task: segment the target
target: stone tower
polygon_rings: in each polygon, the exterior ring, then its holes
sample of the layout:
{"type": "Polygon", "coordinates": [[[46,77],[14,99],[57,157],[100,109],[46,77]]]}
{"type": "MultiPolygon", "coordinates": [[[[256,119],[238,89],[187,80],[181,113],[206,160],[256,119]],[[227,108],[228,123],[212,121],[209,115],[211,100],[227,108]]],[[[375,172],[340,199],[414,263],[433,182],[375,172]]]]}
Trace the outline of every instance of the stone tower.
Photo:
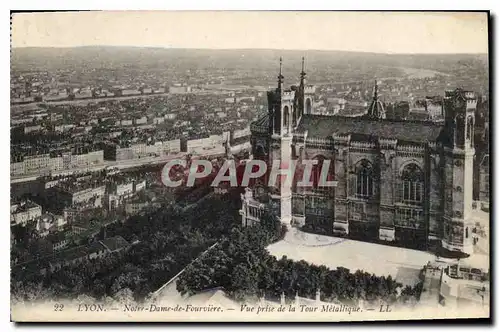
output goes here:
{"type": "Polygon", "coordinates": [[[304,60],[303,58],[302,65],[302,69],[300,77],[301,77],[300,84],[302,94],[303,98],[303,102],[301,106],[302,110],[301,114],[312,114],[313,112],[313,99],[315,92],[315,87],[311,85],[306,85],[306,74],[304,70],[304,60]]]}
{"type": "Polygon", "coordinates": [[[270,104],[270,119],[272,130],[270,137],[269,156],[269,166],[275,166],[271,168],[270,174],[271,190],[271,197],[275,204],[281,222],[290,225],[292,218],[292,190],[291,186],[293,174],[293,169],[291,169],[293,129],[295,125],[292,120],[294,109],[295,91],[283,89],[282,60],[280,57],[280,71],[278,77],[278,86],[276,90],[269,93],[268,97],[270,104]]]}
{"type": "Polygon", "coordinates": [[[471,217],[473,198],[473,161],[475,153],[473,140],[474,136],[475,110],[477,106],[477,99],[473,92],[457,89],[453,91],[446,91],[444,100],[445,112],[446,137],[443,137],[445,166],[444,173],[444,206],[442,247],[450,251],[456,251],[471,254],[473,250],[472,234],[473,222],[471,217]]]}

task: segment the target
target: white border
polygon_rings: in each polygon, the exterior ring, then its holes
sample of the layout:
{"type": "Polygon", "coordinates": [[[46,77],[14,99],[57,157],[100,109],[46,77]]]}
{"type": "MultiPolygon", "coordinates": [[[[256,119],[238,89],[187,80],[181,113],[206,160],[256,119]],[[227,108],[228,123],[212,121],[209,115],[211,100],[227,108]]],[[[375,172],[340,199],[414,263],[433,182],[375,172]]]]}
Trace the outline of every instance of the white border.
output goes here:
{"type": "MultiPolygon", "coordinates": [[[[466,1],[461,0],[447,1],[427,0],[413,1],[407,4],[397,0],[357,1],[344,1],[333,3],[327,0],[301,0],[274,1],[254,0],[250,1],[222,0],[186,0],[175,2],[168,2],[144,0],[138,1],[125,0],[117,1],[104,0],[68,1],[41,1],[37,0],[19,1],[3,2],[1,6],[5,6],[9,9],[24,10],[55,10],[59,9],[72,10],[92,9],[97,10],[113,10],[124,9],[147,10],[155,9],[174,10],[320,10],[452,10],[482,10],[491,9],[493,14],[500,12],[498,8],[500,2],[494,0],[488,1],[484,0],[466,1]]],[[[2,36],[2,44],[4,48],[2,54],[2,78],[0,92],[2,96],[3,110],[0,114],[2,118],[0,133],[2,140],[0,147],[0,152],[3,157],[0,187],[4,193],[3,198],[0,203],[3,217],[2,247],[1,266],[5,267],[1,285],[1,322],[3,331],[14,329],[18,327],[10,323],[10,279],[7,275],[10,264],[8,255],[10,243],[9,239],[8,220],[9,207],[7,199],[10,195],[10,187],[8,158],[10,146],[9,130],[10,116],[9,93],[10,61],[10,39],[5,30],[2,36]]],[[[85,327],[71,326],[36,326],[42,329],[61,329],[68,330],[76,328],[83,329],[103,330],[106,326],[89,326],[85,327]]],[[[186,328],[201,328],[205,330],[214,330],[222,328],[244,328],[244,326],[182,326],[186,328]]],[[[290,326],[250,326],[247,328],[262,330],[267,330],[272,328],[287,329],[294,328],[290,326]]],[[[351,327],[334,325],[317,327],[321,329],[331,329],[350,330],[351,327]]],[[[425,327],[433,330],[456,329],[455,326],[440,325],[435,327],[425,327]]],[[[124,328],[137,329],[140,325],[132,326],[109,326],[110,329],[119,330],[124,328]]],[[[157,329],[177,329],[182,327],[165,325],[166,326],[150,326],[157,329]]],[[[498,239],[499,228],[498,224],[495,228],[495,238],[498,239]]],[[[498,114],[492,126],[496,127],[500,117],[498,114]]],[[[494,96],[498,95],[498,84],[492,92],[494,96]]],[[[494,288],[498,287],[498,274],[496,274],[494,288]]],[[[411,329],[420,329],[424,326],[404,327],[411,329]]],[[[476,330],[477,327],[467,326],[467,330],[476,330]]],[[[297,330],[310,327],[296,326],[297,330]]],[[[495,135],[495,144],[497,140],[500,135],[495,135]]],[[[498,253],[495,262],[495,268],[498,261],[498,253]]],[[[399,328],[394,325],[385,328],[399,328]]],[[[497,197],[493,197],[494,202],[498,201],[497,197]]],[[[496,252],[496,246],[490,250],[496,252]]],[[[367,325],[360,328],[367,328],[371,326],[367,325]]],[[[497,154],[493,153],[497,162],[497,154]]],[[[495,295],[499,290],[495,289],[495,295]]],[[[5,16],[7,11],[3,10],[5,16]]]]}
{"type": "Polygon", "coordinates": [[[169,10],[488,10],[495,4],[495,0],[477,0],[473,1],[456,0],[452,2],[439,0],[423,0],[411,3],[391,0],[361,1],[352,0],[348,1],[310,0],[279,0],[275,1],[255,0],[251,1],[235,0],[198,0],[168,1],[149,0],[135,1],[127,0],[123,1],[117,0],[109,0],[105,1],[99,0],[75,1],[68,2],[61,0],[47,0],[42,2],[35,0],[19,0],[11,3],[11,9],[40,10],[81,10],[85,9],[102,10],[156,10],[160,9],[169,10]]]}

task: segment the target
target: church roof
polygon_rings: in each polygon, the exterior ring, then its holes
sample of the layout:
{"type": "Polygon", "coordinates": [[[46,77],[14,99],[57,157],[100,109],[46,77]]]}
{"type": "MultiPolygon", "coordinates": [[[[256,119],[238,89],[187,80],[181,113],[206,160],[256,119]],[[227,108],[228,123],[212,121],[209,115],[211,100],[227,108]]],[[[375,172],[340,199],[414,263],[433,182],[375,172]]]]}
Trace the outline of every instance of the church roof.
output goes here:
{"type": "Polygon", "coordinates": [[[360,117],[351,117],[329,116],[304,114],[296,132],[303,132],[307,131],[309,137],[322,138],[330,137],[334,134],[360,134],[365,136],[391,138],[411,142],[417,142],[421,143],[430,142],[435,142],[438,138],[442,131],[443,126],[429,122],[398,121],[381,119],[371,119],[360,117]]]}

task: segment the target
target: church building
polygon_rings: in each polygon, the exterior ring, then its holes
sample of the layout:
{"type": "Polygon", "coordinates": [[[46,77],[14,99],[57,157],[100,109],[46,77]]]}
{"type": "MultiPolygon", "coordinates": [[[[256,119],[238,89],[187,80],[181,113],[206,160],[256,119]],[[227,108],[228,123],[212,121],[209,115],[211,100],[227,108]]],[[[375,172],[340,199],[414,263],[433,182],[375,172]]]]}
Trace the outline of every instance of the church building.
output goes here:
{"type": "Polygon", "coordinates": [[[440,246],[449,251],[469,254],[473,252],[471,211],[473,203],[472,191],[474,148],[474,119],[477,100],[474,93],[460,89],[444,92],[445,121],[441,123],[387,120],[384,105],[379,99],[378,84],[374,86],[373,100],[362,117],[349,117],[318,115],[314,112],[314,87],[307,85],[303,58],[299,85],[285,89],[280,60],[280,69],[277,88],[268,92],[268,112],[251,124],[252,158],[262,160],[270,164],[275,160],[286,161],[319,160],[312,173],[314,186],[302,188],[283,180],[276,188],[269,188],[266,181],[254,183],[242,197],[242,223],[247,225],[257,222],[264,206],[262,197],[268,197],[275,212],[282,222],[290,226],[327,234],[394,243],[425,249],[431,244],[440,246]],[[330,160],[329,176],[336,181],[336,187],[321,187],[317,180],[318,171],[324,160],[330,160]]]}

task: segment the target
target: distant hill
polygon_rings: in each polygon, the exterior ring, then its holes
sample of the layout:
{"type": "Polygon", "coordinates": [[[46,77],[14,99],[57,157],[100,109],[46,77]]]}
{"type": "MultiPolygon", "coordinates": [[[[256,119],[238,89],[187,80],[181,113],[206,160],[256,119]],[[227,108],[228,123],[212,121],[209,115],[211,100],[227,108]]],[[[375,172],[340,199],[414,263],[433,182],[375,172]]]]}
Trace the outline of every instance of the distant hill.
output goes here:
{"type": "Polygon", "coordinates": [[[306,57],[308,70],[334,66],[353,68],[374,65],[382,66],[422,68],[444,72],[455,70],[457,66],[473,67],[479,70],[488,70],[488,54],[382,54],[357,52],[305,50],[307,51],[258,49],[215,50],[209,49],[180,49],[129,47],[89,46],[72,48],[14,48],[11,52],[11,65],[13,69],[32,70],[42,70],[65,69],[78,67],[83,68],[133,68],[155,68],[169,66],[192,68],[214,67],[221,68],[250,70],[254,68],[261,70],[276,70],[279,56],[284,57],[284,67],[300,68],[300,60],[302,56],[306,57]]]}

